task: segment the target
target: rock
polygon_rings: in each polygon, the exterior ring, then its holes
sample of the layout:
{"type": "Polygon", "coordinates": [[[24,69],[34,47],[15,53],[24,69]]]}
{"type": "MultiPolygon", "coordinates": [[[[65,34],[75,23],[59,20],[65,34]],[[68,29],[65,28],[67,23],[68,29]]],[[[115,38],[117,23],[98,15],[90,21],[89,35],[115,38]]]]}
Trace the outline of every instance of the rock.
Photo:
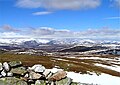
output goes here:
{"type": "Polygon", "coordinates": [[[59,71],[63,71],[63,69],[53,68],[51,70],[52,73],[55,73],[59,71]]]}
{"type": "Polygon", "coordinates": [[[51,74],[50,72],[46,78],[47,79],[48,79],[53,75],[52,71],[51,74]]]}
{"type": "Polygon", "coordinates": [[[39,81],[38,79],[36,82],[35,80],[35,85],[40,85],[41,83],[40,79],[39,81]]]}
{"type": "Polygon", "coordinates": [[[28,85],[26,82],[21,80],[22,81],[18,81],[16,85],[28,85]]]}
{"type": "Polygon", "coordinates": [[[26,73],[24,77],[26,78],[30,77],[29,76],[28,72],[27,75],[26,73]]]}
{"type": "Polygon", "coordinates": [[[8,77],[12,77],[13,75],[13,73],[12,72],[8,72],[7,75],[8,77]]]}
{"type": "Polygon", "coordinates": [[[46,82],[43,80],[37,80],[35,83],[35,85],[46,85],[46,82]]]}
{"type": "Polygon", "coordinates": [[[13,61],[9,62],[9,65],[12,67],[14,67],[22,65],[22,62],[20,61],[13,61]]]}
{"type": "Polygon", "coordinates": [[[37,64],[39,65],[35,65],[30,69],[36,72],[40,72],[40,73],[44,72],[45,68],[44,66],[37,64]]]}
{"type": "Polygon", "coordinates": [[[20,67],[16,68],[11,69],[10,73],[11,72],[14,74],[23,75],[28,71],[24,68],[26,67],[20,67]]]}
{"type": "Polygon", "coordinates": [[[1,73],[0,75],[0,79],[2,77],[1,73]]]}
{"type": "MultiPolygon", "coordinates": [[[[71,85],[83,85],[81,84],[76,82],[72,82],[71,85]]],[[[85,85],[89,85],[87,84],[82,84],[85,85]]]]}
{"type": "Polygon", "coordinates": [[[5,63],[4,61],[3,66],[5,70],[5,71],[9,71],[10,69],[10,67],[8,63],[6,61],[5,63]]]}
{"type": "Polygon", "coordinates": [[[28,85],[26,82],[21,80],[17,78],[11,77],[7,77],[5,78],[1,78],[0,81],[0,85],[28,85]]]}
{"type": "Polygon", "coordinates": [[[7,74],[5,71],[6,70],[2,70],[1,74],[4,78],[7,74]]]}
{"type": "Polygon", "coordinates": [[[46,69],[45,70],[43,73],[43,74],[46,78],[51,72],[50,70],[46,69]]]}
{"type": "MultiPolygon", "coordinates": [[[[30,83],[34,83],[34,81],[31,79],[27,81],[30,83]]],[[[34,85],[35,85],[36,84],[34,84],[34,85]]]]}
{"type": "Polygon", "coordinates": [[[55,82],[52,81],[50,85],[55,85],[55,82]]]}
{"type": "Polygon", "coordinates": [[[0,65],[0,71],[2,71],[3,67],[1,62],[0,65]]]}
{"type": "Polygon", "coordinates": [[[57,72],[50,77],[49,80],[56,81],[58,81],[66,77],[67,73],[64,71],[59,71],[57,72]]]}
{"type": "Polygon", "coordinates": [[[43,76],[41,74],[33,72],[32,70],[29,74],[29,79],[39,79],[43,76]]]}
{"type": "Polygon", "coordinates": [[[72,83],[72,79],[71,79],[67,77],[68,78],[63,79],[59,81],[58,82],[57,80],[55,85],[70,85],[72,83]]]}

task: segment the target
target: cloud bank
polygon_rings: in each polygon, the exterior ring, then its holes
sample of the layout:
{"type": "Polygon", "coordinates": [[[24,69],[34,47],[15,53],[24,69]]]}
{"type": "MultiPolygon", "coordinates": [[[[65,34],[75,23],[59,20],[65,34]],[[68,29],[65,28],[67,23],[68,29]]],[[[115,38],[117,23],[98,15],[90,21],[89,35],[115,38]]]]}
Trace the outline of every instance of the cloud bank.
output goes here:
{"type": "Polygon", "coordinates": [[[115,5],[118,7],[120,7],[120,0],[114,0],[115,5]]]}
{"type": "Polygon", "coordinates": [[[120,0],[110,0],[110,1],[112,4],[112,6],[120,8],[120,0]]]}
{"type": "Polygon", "coordinates": [[[120,38],[120,29],[115,29],[117,30],[108,28],[94,29],[90,29],[83,31],[79,31],[75,32],[77,31],[72,31],[65,29],[58,29],[60,30],[48,27],[39,27],[37,28],[33,28],[35,29],[28,28],[28,30],[22,30],[21,32],[13,31],[7,32],[9,31],[0,32],[0,36],[1,34],[0,38],[84,38],[99,39],[105,39],[103,38],[112,39],[116,39],[120,38]]]}
{"type": "Polygon", "coordinates": [[[70,10],[84,9],[95,8],[99,6],[101,2],[101,0],[17,0],[16,6],[18,7],[25,8],[43,8],[47,10],[67,10],[65,9],[70,10]]]}
{"type": "Polygon", "coordinates": [[[4,30],[5,31],[10,31],[17,32],[21,30],[16,29],[11,26],[7,24],[0,27],[0,28],[4,30]]]}

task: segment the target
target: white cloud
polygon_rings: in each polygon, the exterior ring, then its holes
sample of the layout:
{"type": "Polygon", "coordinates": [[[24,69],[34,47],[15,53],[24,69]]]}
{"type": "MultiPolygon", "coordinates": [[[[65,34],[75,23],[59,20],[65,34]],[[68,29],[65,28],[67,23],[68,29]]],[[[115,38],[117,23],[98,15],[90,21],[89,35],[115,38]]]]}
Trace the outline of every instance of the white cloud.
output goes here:
{"type": "Polygon", "coordinates": [[[16,29],[11,26],[7,24],[4,25],[0,27],[0,28],[5,31],[9,31],[16,32],[20,32],[21,30],[16,29]]]}
{"type": "Polygon", "coordinates": [[[31,13],[34,15],[45,15],[53,13],[54,12],[44,11],[42,12],[37,12],[31,13]]]}
{"type": "Polygon", "coordinates": [[[116,6],[120,7],[120,0],[114,0],[116,5],[116,6]]]}
{"type": "Polygon", "coordinates": [[[0,32],[0,36],[1,34],[0,38],[89,38],[100,39],[105,38],[112,39],[116,39],[120,38],[120,29],[111,29],[107,28],[97,29],[91,29],[83,31],[79,31],[75,32],[77,31],[72,31],[64,29],[58,29],[60,30],[48,27],[40,27],[38,28],[31,29],[29,28],[28,30],[20,32],[0,32]]]}
{"type": "Polygon", "coordinates": [[[16,6],[24,8],[37,8],[42,6],[42,0],[17,0],[16,6]]]}
{"type": "Polygon", "coordinates": [[[0,32],[0,36],[1,34],[0,38],[21,38],[19,37],[23,38],[28,36],[27,35],[23,35],[15,32],[0,32]]]}
{"type": "Polygon", "coordinates": [[[109,0],[112,2],[112,6],[116,6],[116,7],[120,8],[120,0],[109,0]]]}
{"type": "Polygon", "coordinates": [[[109,17],[107,18],[103,18],[106,19],[120,19],[120,17],[109,17]]]}
{"type": "Polygon", "coordinates": [[[41,37],[48,38],[60,38],[58,37],[67,38],[114,38],[119,37],[120,39],[119,35],[120,37],[120,31],[118,28],[118,30],[106,28],[98,29],[96,29],[92,30],[94,29],[89,30],[91,29],[84,31],[77,31],[77,32],[64,29],[62,30],[57,30],[52,28],[46,27],[40,27],[38,30],[38,28],[31,31],[31,35],[35,37],[38,37],[43,38],[41,37]]]}
{"type": "Polygon", "coordinates": [[[83,9],[95,8],[99,6],[101,2],[101,0],[18,0],[16,4],[16,6],[24,8],[44,8],[48,10],[62,10],[66,9],[70,10],[83,9]]]}

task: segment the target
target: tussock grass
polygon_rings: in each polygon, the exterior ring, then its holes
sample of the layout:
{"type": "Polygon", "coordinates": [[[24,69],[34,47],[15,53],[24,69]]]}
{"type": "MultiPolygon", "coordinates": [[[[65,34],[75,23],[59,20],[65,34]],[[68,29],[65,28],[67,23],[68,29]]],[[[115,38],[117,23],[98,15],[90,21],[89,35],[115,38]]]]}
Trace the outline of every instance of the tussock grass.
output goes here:
{"type": "MultiPolygon", "coordinates": [[[[96,63],[105,65],[110,66],[112,66],[112,62],[111,64],[106,61],[95,59],[78,59],[74,58],[62,57],[57,57],[45,56],[29,55],[25,54],[17,55],[19,54],[4,53],[5,54],[0,54],[0,62],[3,62],[8,61],[6,62],[13,61],[22,61],[24,66],[33,66],[35,64],[41,64],[45,66],[47,68],[52,68],[57,65],[58,66],[59,66],[67,71],[71,71],[80,72],[82,74],[91,74],[91,72],[93,72],[97,74],[104,73],[109,74],[111,75],[120,77],[120,72],[119,72],[109,69],[98,66],[93,65],[96,63]]],[[[102,58],[103,57],[109,57],[107,56],[98,56],[102,58]]],[[[112,57],[113,59],[113,56],[110,56],[110,58],[112,57]]],[[[116,57],[115,55],[114,57],[116,57]]]]}

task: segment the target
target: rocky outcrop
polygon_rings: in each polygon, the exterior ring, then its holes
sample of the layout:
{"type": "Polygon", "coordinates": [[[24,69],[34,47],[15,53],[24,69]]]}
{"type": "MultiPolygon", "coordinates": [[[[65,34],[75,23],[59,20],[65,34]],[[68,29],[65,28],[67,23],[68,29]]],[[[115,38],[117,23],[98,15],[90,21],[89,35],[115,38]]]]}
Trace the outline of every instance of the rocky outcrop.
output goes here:
{"type": "Polygon", "coordinates": [[[71,85],[72,83],[72,79],[71,79],[67,77],[67,73],[65,71],[61,70],[60,70],[56,72],[52,72],[52,70],[51,69],[47,69],[43,66],[39,64],[37,64],[31,67],[26,67],[22,66],[22,62],[20,61],[10,61],[12,62],[8,62],[0,63],[0,85],[71,85]]]}

